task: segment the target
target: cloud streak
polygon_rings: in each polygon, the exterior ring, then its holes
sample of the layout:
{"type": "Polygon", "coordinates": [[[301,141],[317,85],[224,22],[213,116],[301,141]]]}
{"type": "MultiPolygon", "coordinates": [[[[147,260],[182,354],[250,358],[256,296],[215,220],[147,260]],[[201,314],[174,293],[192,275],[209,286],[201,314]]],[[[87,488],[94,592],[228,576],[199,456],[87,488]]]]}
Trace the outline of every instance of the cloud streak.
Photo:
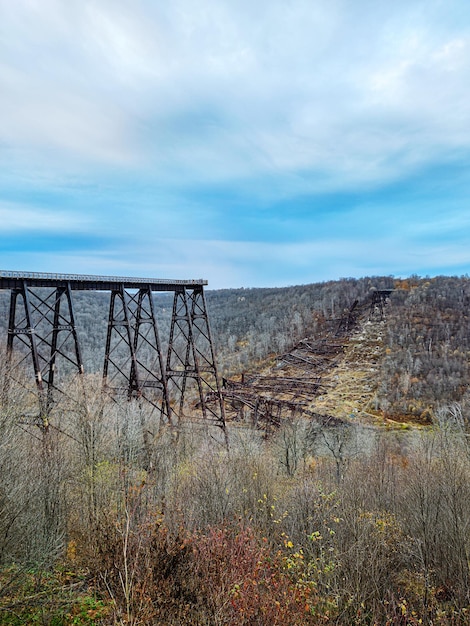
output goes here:
{"type": "MultiPolygon", "coordinates": [[[[310,263],[310,280],[353,274],[374,268],[383,273],[399,273],[415,259],[405,246],[415,246],[421,262],[414,272],[464,268],[466,256],[447,248],[454,231],[458,247],[469,236],[465,202],[470,181],[466,171],[470,153],[470,8],[464,0],[399,0],[394,3],[347,0],[231,2],[227,0],[179,0],[169,3],[121,0],[15,1],[0,0],[0,117],[8,122],[0,126],[0,216],[5,216],[0,232],[89,232],[91,249],[97,236],[104,249],[92,255],[97,265],[108,263],[111,248],[131,270],[136,257],[122,257],[125,249],[148,250],[147,236],[166,242],[157,258],[137,254],[141,271],[148,275],[170,272],[187,275],[198,263],[220,282],[222,266],[229,285],[307,282],[310,263]],[[438,268],[431,257],[441,228],[446,238],[438,268]],[[438,212],[451,211],[448,225],[438,212]],[[192,257],[183,250],[197,248],[192,257]],[[343,230],[352,238],[344,243],[343,230]],[[364,242],[382,241],[382,247],[364,242]]],[[[53,247],[38,264],[79,262],[90,272],[89,260],[75,248],[66,256],[53,247]]]]}
{"type": "Polygon", "coordinates": [[[0,233],[9,234],[31,232],[60,233],[81,232],[88,231],[90,225],[88,221],[81,216],[70,213],[60,213],[56,211],[46,210],[39,210],[35,207],[30,207],[12,203],[4,203],[0,202],[0,233]]]}

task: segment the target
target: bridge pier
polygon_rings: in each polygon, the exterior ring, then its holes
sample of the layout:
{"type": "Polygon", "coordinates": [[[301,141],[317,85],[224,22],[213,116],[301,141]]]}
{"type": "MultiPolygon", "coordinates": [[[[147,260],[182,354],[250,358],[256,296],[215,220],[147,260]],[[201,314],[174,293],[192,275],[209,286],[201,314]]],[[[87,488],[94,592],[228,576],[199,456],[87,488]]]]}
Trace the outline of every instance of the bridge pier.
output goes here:
{"type": "MultiPolygon", "coordinates": [[[[48,424],[48,417],[56,399],[57,393],[63,393],[57,382],[57,371],[58,359],[63,359],[75,373],[83,374],[83,363],[76,329],[70,284],[66,282],[52,289],[35,290],[28,280],[22,280],[15,288],[11,289],[9,320],[7,342],[7,372],[11,377],[21,376],[20,371],[30,355],[36,386],[36,392],[39,411],[35,422],[44,429],[48,424]]],[[[7,394],[9,383],[6,377],[4,389],[7,394]]]]}
{"type": "Polygon", "coordinates": [[[183,418],[184,404],[188,379],[194,379],[197,385],[199,398],[198,407],[201,411],[203,421],[209,420],[221,425],[225,423],[225,410],[216,366],[214,350],[211,335],[204,292],[201,285],[191,290],[184,288],[175,291],[173,305],[166,369],[169,384],[179,397],[178,419],[183,418]],[[211,402],[207,401],[210,394],[211,402]]]}
{"type": "Polygon", "coordinates": [[[103,372],[103,389],[113,396],[125,394],[129,400],[133,398],[146,401],[159,411],[161,419],[171,423],[172,419],[164,364],[154,308],[151,286],[139,289],[135,294],[126,290],[123,283],[111,292],[103,372]]]}

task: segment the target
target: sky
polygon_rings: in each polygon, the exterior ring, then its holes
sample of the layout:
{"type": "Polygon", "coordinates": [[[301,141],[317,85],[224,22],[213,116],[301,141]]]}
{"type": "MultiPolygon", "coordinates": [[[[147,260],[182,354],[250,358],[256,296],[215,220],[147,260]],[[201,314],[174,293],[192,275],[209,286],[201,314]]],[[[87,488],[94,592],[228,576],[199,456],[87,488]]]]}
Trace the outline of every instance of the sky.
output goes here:
{"type": "Polygon", "coordinates": [[[184,279],[207,278],[210,288],[264,287],[294,285],[350,277],[386,275],[462,275],[470,272],[470,1],[466,0],[101,0],[0,0],[0,269],[184,279]]]}

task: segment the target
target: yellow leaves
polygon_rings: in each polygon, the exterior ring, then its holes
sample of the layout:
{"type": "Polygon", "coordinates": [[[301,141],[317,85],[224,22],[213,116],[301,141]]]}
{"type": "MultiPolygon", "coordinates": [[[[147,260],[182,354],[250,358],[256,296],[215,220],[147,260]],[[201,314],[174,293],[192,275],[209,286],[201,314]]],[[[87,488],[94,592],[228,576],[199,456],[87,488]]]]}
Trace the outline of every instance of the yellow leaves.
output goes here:
{"type": "Polygon", "coordinates": [[[403,599],[401,603],[400,602],[399,607],[401,611],[402,616],[406,616],[407,614],[407,604],[405,599],[403,599]]]}
{"type": "Polygon", "coordinates": [[[309,535],[309,539],[313,542],[322,540],[323,538],[320,532],[321,531],[315,531],[309,535]]]}
{"type": "Polygon", "coordinates": [[[67,547],[66,556],[69,561],[75,561],[76,557],[76,552],[77,546],[76,541],[72,540],[68,542],[67,547]]]}

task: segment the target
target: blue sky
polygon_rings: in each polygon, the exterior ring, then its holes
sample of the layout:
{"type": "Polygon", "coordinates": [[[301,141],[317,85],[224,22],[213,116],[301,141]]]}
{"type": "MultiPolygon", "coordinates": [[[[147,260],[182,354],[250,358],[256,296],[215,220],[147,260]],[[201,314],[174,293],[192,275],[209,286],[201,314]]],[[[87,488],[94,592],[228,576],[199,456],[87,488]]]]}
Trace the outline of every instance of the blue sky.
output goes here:
{"type": "Polygon", "coordinates": [[[470,269],[470,5],[466,0],[173,0],[0,0],[0,268],[8,269],[176,278],[207,278],[211,288],[291,285],[363,275],[466,274],[470,269]]]}

